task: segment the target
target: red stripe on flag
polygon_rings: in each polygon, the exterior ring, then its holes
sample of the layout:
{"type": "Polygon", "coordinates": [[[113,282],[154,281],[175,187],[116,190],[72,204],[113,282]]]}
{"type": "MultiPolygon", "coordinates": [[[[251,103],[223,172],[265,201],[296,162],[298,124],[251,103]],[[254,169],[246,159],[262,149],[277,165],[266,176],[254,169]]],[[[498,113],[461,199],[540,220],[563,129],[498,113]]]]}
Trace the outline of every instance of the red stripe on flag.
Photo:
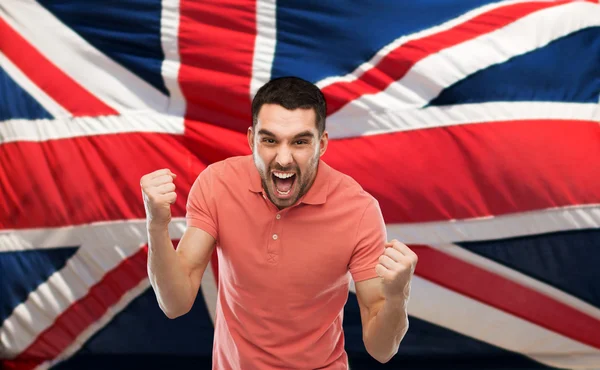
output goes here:
{"type": "MultiPolygon", "coordinates": [[[[378,199],[387,223],[420,222],[478,217],[573,205],[600,203],[600,163],[589,158],[600,158],[600,126],[595,122],[573,121],[514,121],[456,126],[331,141],[325,160],[335,168],[353,177],[370,193],[378,199]]],[[[175,217],[184,216],[187,193],[198,174],[210,163],[235,155],[246,154],[248,150],[245,134],[207,124],[198,124],[183,137],[160,134],[126,134],[67,139],[37,143],[8,143],[0,146],[0,157],[9,159],[0,168],[0,179],[3,189],[0,199],[0,229],[52,227],[120,219],[146,218],[138,182],[142,175],[163,167],[170,168],[179,175],[175,182],[179,196],[172,209],[175,217]]]]}
{"type": "Polygon", "coordinates": [[[350,82],[337,82],[322,89],[327,98],[328,108],[328,115],[335,113],[351,101],[367,94],[375,94],[384,90],[394,82],[400,79],[419,61],[442,50],[475,38],[503,27],[527,15],[543,9],[561,5],[571,1],[557,1],[555,2],[535,2],[511,4],[496,8],[477,16],[449,29],[418,39],[409,41],[393,50],[379,61],[378,63],[355,80],[350,82]]]}
{"type": "MultiPolygon", "coordinates": [[[[256,3],[252,0],[241,3],[237,1],[210,1],[180,0],[180,11],[179,43],[181,66],[179,73],[179,83],[187,104],[186,118],[225,127],[244,132],[250,124],[250,88],[256,32],[256,3]]],[[[185,124],[194,124],[192,120],[185,124]]]]}
{"type": "Polygon", "coordinates": [[[57,67],[22,37],[0,17],[0,50],[35,84],[49,96],[74,116],[114,115],[119,113],[89,92],[57,67]]]}
{"type": "Polygon", "coordinates": [[[175,217],[184,216],[187,193],[196,177],[208,164],[193,156],[185,147],[185,139],[181,136],[164,134],[137,133],[133,134],[105,135],[55,140],[44,142],[17,142],[0,145],[0,158],[7,158],[0,167],[0,182],[3,190],[0,194],[0,228],[8,229],[16,228],[56,227],[89,223],[90,222],[146,218],[139,184],[141,176],[161,168],[169,168],[178,175],[175,184],[180,195],[172,208],[175,217]]]}
{"type": "Polygon", "coordinates": [[[147,277],[146,267],[147,259],[147,245],[133,255],[122,261],[119,265],[109,272],[95,285],[89,291],[86,295],[74,303],[59,316],[53,324],[39,335],[31,345],[14,359],[6,363],[7,369],[18,369],[23,370],[32,369],[43,362],[56,358],[76,340],[78,336],[92,324],[98,320],[115,304],[120,300],[123,295],[136,286],[147,277]]]}
{"type": "Polygon", "coordinates": [[[600,321],[586,314],[536,291],[442,252],[426,246],[418,246],[412,245],[411,247],[419,257],[419,261],[415,274],[442,286],[531,322],[572,339],[600,349],[600,321]]]}
{"type": "Polygon", "coordinates": [[[332,141],[324,158],[331,166],[351,176],[379,201],[386,223],[422,222],[490,216],[574,205],[600,203],[600,161],[590,159],[600,157],[600,126],[594,121],[516,121],[475,124],[401,132],[332,141]]]}

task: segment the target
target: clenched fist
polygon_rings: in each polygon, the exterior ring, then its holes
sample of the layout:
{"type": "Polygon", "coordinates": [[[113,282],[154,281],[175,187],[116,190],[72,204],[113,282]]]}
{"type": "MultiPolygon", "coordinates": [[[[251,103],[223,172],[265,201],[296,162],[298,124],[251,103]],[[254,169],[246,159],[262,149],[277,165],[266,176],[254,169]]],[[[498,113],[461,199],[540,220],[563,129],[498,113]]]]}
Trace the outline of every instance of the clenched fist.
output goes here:
{"type": "Polygon", "coordinates": [[[408,300],[410,292],[410,284],[418,259],[417,255],[405,245],[396,240],[393,240],[385,244],[385,253],[379,258],[379,262],[376,268],[376,272],[383,280],[383,292],[386,299],[399,300],[408,300]]]}
{"type": "Polygon", "coordinates": [[[176,187],[173,181],[177,176],[168,169],[161,169],[143,176],[140,181],[147,219],[148,228],[166,228],[171,220],[171,212],[170,205],[176,201],[177,196],[175,192],[176,187]]]}

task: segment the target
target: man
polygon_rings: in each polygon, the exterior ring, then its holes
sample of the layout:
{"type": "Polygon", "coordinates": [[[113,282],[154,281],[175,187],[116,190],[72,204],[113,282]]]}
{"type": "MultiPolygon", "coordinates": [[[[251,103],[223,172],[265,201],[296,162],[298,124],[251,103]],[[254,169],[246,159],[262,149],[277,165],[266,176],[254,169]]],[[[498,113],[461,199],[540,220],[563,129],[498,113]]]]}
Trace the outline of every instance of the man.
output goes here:
{"type": "Polygon", "coordinates": [[[287,77],[270,81],[257,92],[252,104],[253,121],[247,135],[252,156],[230,158],[211,165],[200,174],[191,188],[187,202],[187,229],[175,251],[166,228],[171,218],[170,206],[176,199],[174,175],[168,168],[143,176],[141,182],[148,221],[149,243],[148,273],[160,306],[168,317],[175,318],[188,312],[196,297],[203,273],[216,246],[219,260],[219,286],[213,355],[213,369],[346,369],[348,365],[342,328],[343,307],[347,299],[350,272],[354,280],[361,313],[364,343],[369,353],[383,364],[394,356],[408,327],[407,308],[411,279],[417,260],[415,253],[398,241],[386,242],[385,227],[377,201],[349,177],[331,168],[320,159],[327,149],[328,135],[325,129],[326,103],[321,91],[314,85],[299,78],[287,77]]]}

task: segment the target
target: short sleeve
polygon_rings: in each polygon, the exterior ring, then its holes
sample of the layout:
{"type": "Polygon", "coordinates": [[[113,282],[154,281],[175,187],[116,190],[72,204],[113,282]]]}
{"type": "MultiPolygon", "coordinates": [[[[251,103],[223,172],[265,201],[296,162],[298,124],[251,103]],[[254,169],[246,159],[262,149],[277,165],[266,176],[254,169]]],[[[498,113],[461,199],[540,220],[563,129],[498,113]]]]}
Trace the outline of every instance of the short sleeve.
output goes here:
{"type": "Polygon", "coordinates": [[[358,226],[355,247],[349,265],[349,269],[354,281],[357,282],[377,277],[375,268],[379,261],[379,257],[384,253],[386,238],[387,238],[385,225],[378,202],[373,198],[364,211],[358,226]]]}
{"type": "Polygon", "coordinates": [[[195,227],[203,230],[218,240],[218,225],[216,216],[217,214],[215,198],[214,179],[214,170],[209,166],[203,171],[199,175],[192,186],[189,193],[186,206],[186,218],[187,226],[195,227]]]}

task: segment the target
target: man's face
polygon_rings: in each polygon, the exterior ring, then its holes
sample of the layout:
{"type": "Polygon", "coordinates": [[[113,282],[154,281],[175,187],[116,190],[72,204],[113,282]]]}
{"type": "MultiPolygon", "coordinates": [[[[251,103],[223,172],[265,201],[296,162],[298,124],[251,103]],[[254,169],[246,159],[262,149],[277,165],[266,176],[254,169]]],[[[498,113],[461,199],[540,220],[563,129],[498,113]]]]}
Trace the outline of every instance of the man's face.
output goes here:
{"type": "Polygon", "coordinates": [[[248,141],[253,153],[253,159],[262,179],[263,187],[272,202],[280,209],[293,205],[308,191],[316,176],[319,159],[325,152],[329,135],[325,132],[319,137],[316,122],[316,115],[314,109],[298,109],[290,111],[277,104],[265,104],[260,109],[256,126],[248,129],[248,141]]]}

